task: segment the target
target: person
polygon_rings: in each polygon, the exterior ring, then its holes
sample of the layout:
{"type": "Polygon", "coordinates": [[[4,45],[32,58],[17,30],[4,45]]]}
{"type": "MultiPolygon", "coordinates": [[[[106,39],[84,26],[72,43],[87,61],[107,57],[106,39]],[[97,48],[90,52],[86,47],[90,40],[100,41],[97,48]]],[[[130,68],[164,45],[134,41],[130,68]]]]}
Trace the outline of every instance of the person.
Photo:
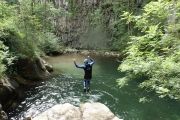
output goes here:
{"type": "Polygon", "coordinates": [[[77,68],[85,69],[84,70],[84,81],[83,82],[84,92],[89,92],[90,90],[90,81],[92,78],[92,67],[94,63],[95,63],[93,59],[88,56],[84,61],[84,64],[80,65],[79,66],[76,62],[74,58],[74,63],[77,68]]]}

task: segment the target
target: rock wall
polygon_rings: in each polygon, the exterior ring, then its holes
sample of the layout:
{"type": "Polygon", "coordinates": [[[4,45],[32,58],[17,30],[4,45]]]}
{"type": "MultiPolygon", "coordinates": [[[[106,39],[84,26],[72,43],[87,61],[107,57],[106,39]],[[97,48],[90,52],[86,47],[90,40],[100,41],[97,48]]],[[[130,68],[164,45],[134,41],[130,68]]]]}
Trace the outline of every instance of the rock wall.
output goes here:
{"type": "Polygon", "coordinates": [[[108,107],[101,103],[86,103],[79,106],[81,107],[77,107],[72,105],[68,103],[63,104],[55,105],[55,106],[40,114],[34,118],[31,119],[34,120],[122,120],[117,117],[110,111],[108,107]]]}
{"type": "Polygon", "coordinates": [[[9,77],[3,77],[5,78],[0,79],[0,104],[4,105],[3,106],[3,108],[7,108],[13,104],[13,101],[11,100],[14,100],[18,98],[19,96],[20,98],[19,85],[15,80],[14,80],[7,78],[9,77]]]}
{"type": "Polygon", "coordinates": [[[47,69],[48,64],[42,59],[40,58],[31,59],[27,58],[22,58],[18,60],[17,60],[15,64],[15,68],[17,72],[17,74],[21,76],[23,78],[29,80],[37,81],[38,80],[43,80],[49,76],[50,75],[48,70],[47,69]]]}

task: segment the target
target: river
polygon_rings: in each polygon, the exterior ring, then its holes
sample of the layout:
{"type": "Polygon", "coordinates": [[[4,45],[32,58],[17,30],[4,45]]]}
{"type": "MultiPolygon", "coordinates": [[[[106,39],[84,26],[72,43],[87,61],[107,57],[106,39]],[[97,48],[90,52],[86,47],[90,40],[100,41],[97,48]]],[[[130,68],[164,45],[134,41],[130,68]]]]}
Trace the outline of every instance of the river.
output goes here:
{"type": "Polygon", "coordinates": [[[126,87],[119,89],[115,80],[125,75],[117,71],[119,63],[117,62],[116,58],[97,56],[93,56],[96,62],[93,67],[93,78],[91,81],[91,92],[87,94],[83,93],[82,81],[84,70],[75,68],[73,62],[73,58],[77,59],[77,63],[82,63],[84,56],[77,54],[72,54],[70,55],[66,55],[55,57],[51,57],[47,58],[48,62],[53,65],[55,71],[50,79],[46,81],[44,81],[37,85],[29,88],[23,88],[25,92],[25,98],[21,101],[16,109],[10,111],[9,115],[11,120],[22,120],[26,116],[30,115],[35,116],[56,104],[65,103],[70,103],[77,106],[84,102],[100,102],[108,106],[114,114],[121,118],[125,120],[180,120],[180,103],[171,100],[165,99],[160,99],[153,95],[146,94],[146,92],[141,90],[136,87],[137,84],[135,80],[126,87]],[[144,96],[145,95],[151,98],[151,101],[144,103],[139,103],[139,98],[144,96]]]}

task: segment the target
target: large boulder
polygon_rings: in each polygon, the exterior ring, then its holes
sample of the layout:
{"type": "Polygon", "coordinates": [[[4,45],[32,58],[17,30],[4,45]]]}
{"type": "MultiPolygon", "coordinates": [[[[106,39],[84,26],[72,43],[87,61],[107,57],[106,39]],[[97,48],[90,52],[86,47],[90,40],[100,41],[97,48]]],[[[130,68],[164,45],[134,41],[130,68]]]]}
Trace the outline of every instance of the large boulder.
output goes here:
{"type": "Polygon", "coordinates": [[[62,104],[56,105],[48,110],[44,112],[38,116],[33,119],[34,120],[81,120],[81,113],[78,107],[76,107],[68,103],[64,104],[62,104]]]}
{"type": "Polygon", "coordinates": [[[101,103],[86,103],[82,105],[81,104],[81,108],[80,106],[82,113],[82,120],[113,120],[115,116],[114,115],[110,110],[110,109],[103,104],[101,103]]]}
{"type": "Polygon", "coordinates": [[[101,103],[86,103],[79,106],[81,107],[76,107],[68,103],[63,104],[55,105],[55,106],[40,114],[31,120],[122,120],[117,117],[110,111],[108,107],[101,103]]]}
{"type": "Polygon", "coordinates": [[[36,58],[32,59],[28,58],[21,58],[20,60],[19,58],[15,64],[17,71],[18,75],[19,75],[23,78],[28,80],[32,80],[36,81],[39,80],[43,80],[49,76],[50,74],[46,68],[47,68],[44,63],[44,61],[40,58],[36,58]]]}
{"type": "Polygon", "coordinates": [[[6,107],[7,107],[11,106],[12,102],[11,100],[16,99],[20,96],[19,91],[19,84],[14,80],[7,78],[9,77],[3,77],[5,78],[1,78],[0,81],[0,103],[6,107]]]}

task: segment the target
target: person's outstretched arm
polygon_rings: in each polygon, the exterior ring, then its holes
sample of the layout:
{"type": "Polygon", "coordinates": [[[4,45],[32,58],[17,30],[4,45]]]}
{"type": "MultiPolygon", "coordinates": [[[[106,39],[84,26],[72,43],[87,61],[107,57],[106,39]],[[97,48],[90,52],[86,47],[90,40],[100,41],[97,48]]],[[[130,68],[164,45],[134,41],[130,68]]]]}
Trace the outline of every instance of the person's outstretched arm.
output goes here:
{"type": "Polygon", "coordinates": [[[91,67],[95,62],[92,58],[91,59],[89,55],[88,58],[90,61],[89,65],[90,63],[91,67]]]}
{"type": "Polygon", "coordinates": [[[83,65],[77,65],[76,61],[74,59],[74,64],[77,68],[81,68],[84,69],[86,67],[83,65]]]}

